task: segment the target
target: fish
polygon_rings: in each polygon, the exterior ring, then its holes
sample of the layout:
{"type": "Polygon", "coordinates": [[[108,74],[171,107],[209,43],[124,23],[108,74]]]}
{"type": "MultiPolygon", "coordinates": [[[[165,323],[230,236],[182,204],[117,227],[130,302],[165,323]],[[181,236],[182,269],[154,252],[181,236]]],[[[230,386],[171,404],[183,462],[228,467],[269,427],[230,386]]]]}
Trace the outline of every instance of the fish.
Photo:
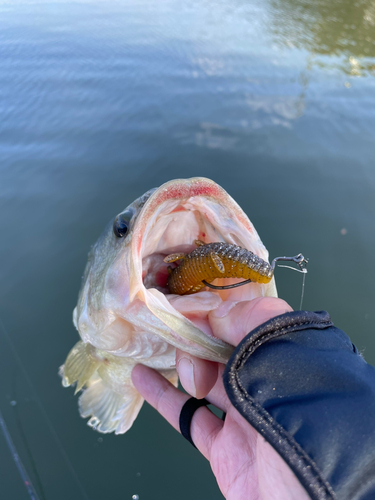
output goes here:
{"type": "MultiPolygon", "coordinates": [[[[196,246],[196,239],[205,244],[219,242],[238,246],[250,251],[264,261],[268,263],[268,252],[248,217],[228,193],[212,180],[201,177],[186,179],[176,179],[148,191],[133,202],[109,222],[89,254],[76,307],[73,312],[73,322],[81,338],[71,350],[59,371],[64,387],[75,385],[75,392],[80,394],[78,402],[80,415],[88,419],[88,425],[102,433],[122,434],[129,430],[145,401],[132,384],[131,373],[134,366],[140,363],[157,370],[174,385],[179,384],[175,363],[176,348],[200,358],[222,363],[227,362],[233,350],[232,346],[215,337],[209,325],[208,314],[224,301],[250,300],[263,296],[278,297],[274,277],[267,283],[255,283],[228,290],[203,289],[194,294],[182,295],[170,293],[168,286],[169,264],[163,261],[170,254],[191,252],[196,246]]],[[[239,282],[237,278],[217,278],[216,285],[239,282]]]]}

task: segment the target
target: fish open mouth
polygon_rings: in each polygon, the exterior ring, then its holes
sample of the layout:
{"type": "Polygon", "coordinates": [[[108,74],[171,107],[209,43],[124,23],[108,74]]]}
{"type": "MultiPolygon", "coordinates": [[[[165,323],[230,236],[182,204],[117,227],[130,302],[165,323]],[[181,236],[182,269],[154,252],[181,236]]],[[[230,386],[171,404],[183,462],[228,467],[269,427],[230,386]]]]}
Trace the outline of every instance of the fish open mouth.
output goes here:
{"type": "MultiPolygon", "coordinates": [[[[153,225],[148,235],[142,254],[142,277],[143,283],[146,289],[155,288],[166,295],[170,294],[167,284],[168,272],[168,267],[175,268],[179,264],[174,262],[168,264],[164,262],[164,258],[169,255],[175,253],[189,253],[196,248],[195,240],[200,240],[206,243],[220,242],[231,243],[235,240],[237,245],[244,247],[244,242],[234,235],[224,235],[224,231],[220,231],[219,227],[215,227],[202,213],[197,210],[186,210],[180,205],[176,209],[169,213],[161,214],[153,225]]],[[[229,278],[216,280],[214,284],[235,282],[240,280],[233,278],[229,281],[229,278]]],[[[220,291],[223,298],[228,294],[220,291]]]]}
{"type": "MultiPolygon", "coordinates": [[[[140,257],[142,282],[145,291],[153,289],[164,295],[174,308],[206,333],[211,334],[206,317],[210,311],[217,308],[224,301],[237,301],[250,300],[261,296],[276,295],[274,280],[267,284],[251,283],[244,286],[228,290],[213,290],[208,288],[190,295],[176,295],[170,294],[167,284],[168,272],[168,266],[175,267],[177,263],[165,264],[164,259],[167,255],[174,253],[189,253],[196,248],[195,240],[200,240],[206,243],[223,242],[236,245],[250,250],[264,260],[268,260],[268,253],[255,230],[236,203],[233,210],[233,200],[225,193],[232,203],[224,203],[213,197],[192,196],[180,199],[168,199],[157,205],[156,209],[150,214],[146,221],[142,220],[142,213],[139,223],[143,230],[141,243],[138,247],[140,257]]],[[[223,278],[214,280],[213,284],[220,286],[236,283],[243,280],[235,278],[223,278]]]]}

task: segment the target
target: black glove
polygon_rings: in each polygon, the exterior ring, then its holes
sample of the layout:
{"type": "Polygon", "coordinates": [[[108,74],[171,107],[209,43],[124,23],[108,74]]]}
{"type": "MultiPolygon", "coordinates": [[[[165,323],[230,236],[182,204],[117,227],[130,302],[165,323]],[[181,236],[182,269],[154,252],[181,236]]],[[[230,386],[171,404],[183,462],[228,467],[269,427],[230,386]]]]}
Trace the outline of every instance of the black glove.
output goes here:
{"type": "Polygon", "coordinates": [[[296,311],[275,317],[249,333],[236,348],[225,370],[224,383],[229,399],[246,420],[270,443],[291,468],[313,500],[333,499],[344,500],[375,500],[375,369],[366,363],[346,334],[334,326],[327,312],[296,311]]]}

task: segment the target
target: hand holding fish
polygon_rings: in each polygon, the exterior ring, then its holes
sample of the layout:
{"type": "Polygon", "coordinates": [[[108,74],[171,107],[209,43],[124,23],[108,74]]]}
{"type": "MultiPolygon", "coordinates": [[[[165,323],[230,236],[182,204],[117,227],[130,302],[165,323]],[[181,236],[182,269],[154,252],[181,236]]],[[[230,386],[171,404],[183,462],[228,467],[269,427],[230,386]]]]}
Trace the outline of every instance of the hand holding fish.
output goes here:
{"type": "Polygon", "coordinates": [[[251,222],[232,198],[219,186],[208,178],[171,181],[137,199],[112,220],[90,252],[73,318],[80,337],[70,352],[60,372],[64,386],[76,385],[81,417],[89,417],[88,424],[100,432],[122,434],[129,430],[145,399],[208,458],[219,485],[227,499],[302,500],[367,499],[375,496],[375,369],[368,365],[345,333],[334,326],[328,312],[291,311],[286,303],[278,299],[273,273],[277,261],[293,261],[305,274],[307,261],[301,253],[292,257],[276,257],[269,265],[268,254],[251,222]],[[226,412],[224,422],[204,407],[211,403],[226,412]],[[178,375],[192,398],[177,390],[178,375]]]}
{"type": "Polygon", "coordinates": [[[345,500],[375,498],[375,369],[368,365],[345,333],[335,327],[327,312],[291,311],[286,303],[278,299],[273,273],[277,261],[293,261],[305,274],[307,261],[301,253],[292,257],[276,257],[269,265],[268,253],[251,222],[233,199],[219,186],[208,178],[171,181],[135,200],[112,220],[90,252],[73,318],[80,337],[70,352],[60,372],[64,386],[76,385],[81,417],[89,417],[88,424],[100,432],[122,434],[129,430],[138,414],[145,398],[209,460],[221,490],[227,499],[266,500],[284,499],[345,500]],[[224,423],[204,406],[211,403],[227,413],[224,423]],[[178,375],[191,397],[177,390],[178,375]]]}
{"type": "MultiPolygon", "coordinates": [[[[304,500],[309,498],[305,491],[289,467],[264,439],[240,414],[229,401],[223,386],[222,379],[223,365],[198,358],[177,349],[176,363],[180,381],[189,394],[198,398],[205,398],[212,404],[226,412],[226,418],[224,422],[203,406],[195,412],[191,425],[191,437],[199,451],[209,460],[221,491],[227,500],[245,498],[250,500],[259,498],[272,499],[304,500]]],[[[271,318],[292,310],[283,300],[274,298],[259,298],[251,301],[235,302],[225,302],[209,315],[209,322],[215,336],[234,346],[238,344],[247,333],[271,318]]],[[[141,394],[175,429],[179,431],[179,418],[182,406],[190,398],[181,392],[155,371],[142,365],[137,365],[133,370],[132,377],[134,385],[141,394]]]]}

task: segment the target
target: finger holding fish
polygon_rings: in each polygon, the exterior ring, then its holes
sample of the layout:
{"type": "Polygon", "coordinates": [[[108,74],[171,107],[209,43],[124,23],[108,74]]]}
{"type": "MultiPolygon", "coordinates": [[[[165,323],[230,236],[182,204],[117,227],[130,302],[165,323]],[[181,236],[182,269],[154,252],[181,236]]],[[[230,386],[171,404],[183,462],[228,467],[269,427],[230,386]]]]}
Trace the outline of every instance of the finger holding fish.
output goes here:
{"type": "Polygon", "coordinates": [[[211,311],[208,316],[209,323],[214,335],[235,347],[248,333],[263,323],[274,317],[293,310],[288,303],[281,299],[274,297],[260,297],[253,300],[236,302],[227,301],[223,303],[216,309],[211,311]]]}
{"type": "MultiPolygon", "coordinates": [[[[169,383],[155,371],[138,364],[133,370],[132,375],[133,383],[144,399],[156,409],[176,430],[180,432],[179,419],[182,407],[190,395],[199,399],[204,397],[212,404],[226,413],[236,411],[230,403],[223,386],[222,377],[224,365],[200,359],[178,350],[176,354],[176,365],[181,384],[189,395],[184,394],[169,383]],[[188,369],[184,368],[187,363],[188,369]]],[[[214,334],[236,345],[251,331],[272,318],[293,309],[282,299],[265,297],[258,299],[231,304],[216,311],[216,315],[212,313],[210,320],[214,334]]],[[[210,454],[212,442],[223,427],[223,422],[206,408],[200,408],[195,412],[191,425],[191,432],[194,443],[207,459],[210,454]]]]}
{"type": "MultiPolygon", "coordinates": [[[[242,340],[245,335],[263,323],[274,317],[293,310],[284,300],[276,298],[264,297],[250,301],[236,302],[225,301],[217,309],[210,312],[208,317],[211,330],[215,336],[235,346],[242,340]]],[[[195,357],[177,349],[176,354],[176,366],[181,384],[187,392],[198,399],[206,397],[215,386],[220,370],[218,370],[218,364],[195,357]]]]}
{"type": "Polygon", "coordinates": [[[211,390],[217,381],[218,375],[218,364],[210,361],[201,359],[177,349],[176,354],[176,367],[180,382],[183,387],[190,395],[199,399],[204,398],[211,390]]]}
{"type": "MultiPolygon", "coordinates": [[[[134,385],[148,403],[156,409],[176,430],[180,432],[179,421],[181,410],[183,406],[190,396],[178,390],[156,371],[142,365],[138,365],[133,369],[132,378],[134,385]]],[[[193,441],[200,452],[209,460],[212,443],[217,435],[223,428],[224,422],[205,407],[200,407],[194,414],[191,424],[191,433],[193,441]]]]}
{"type": "MultiPolygon", "coordinates": [[[[225,421],[221,420],[206,407],[200,407],[195,411],[190,423],[190,437],[197,448],[210,463],[213,472],[216,477],[219,487],[225,498],[232,500],[245,497],[254,500],[261,498],[286,498],[302,500],[308,500],[308,496],[303,487],[284,460],[270,445],[241,415],[228,401],[220,376],[216,385],[207,397],[208,401],[227,412],[225,421]]],[[[132,377],[135,386],[142,395],[176,430],[180,432],[180,417],[183,406],[188,401],[189,396],[181,392],[162,377],[158,372],[138,364],[133,370],[132,377]]]]}

